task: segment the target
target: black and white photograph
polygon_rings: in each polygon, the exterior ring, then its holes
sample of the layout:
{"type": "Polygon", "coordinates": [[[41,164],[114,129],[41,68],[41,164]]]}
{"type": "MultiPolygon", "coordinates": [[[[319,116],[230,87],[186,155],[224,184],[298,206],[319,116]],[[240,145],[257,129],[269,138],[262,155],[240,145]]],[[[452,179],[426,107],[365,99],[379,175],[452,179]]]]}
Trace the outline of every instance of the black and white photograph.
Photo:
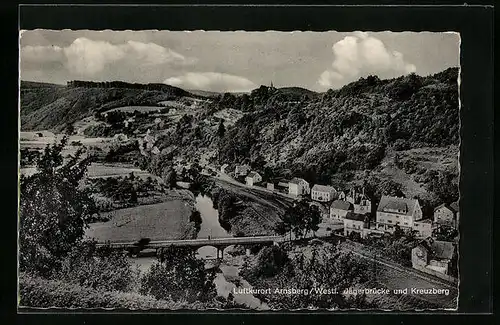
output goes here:
{"type": "Polygon", "coordinates": [[[330,311],[456,311],[459,299],[460,217],[460,32],[325,31],[97,30],[21,30],[19,36],[19,163],[18,308],[229,311],[233,310],[270,311],[325,310],[330,311]]]}

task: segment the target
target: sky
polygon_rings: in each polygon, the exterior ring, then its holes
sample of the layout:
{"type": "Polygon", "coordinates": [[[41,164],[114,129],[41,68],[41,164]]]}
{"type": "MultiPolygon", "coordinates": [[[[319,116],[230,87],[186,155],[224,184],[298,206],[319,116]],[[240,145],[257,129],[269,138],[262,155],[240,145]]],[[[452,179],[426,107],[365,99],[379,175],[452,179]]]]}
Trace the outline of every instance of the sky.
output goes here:
{"type": "Polygon", "coordinates": [[[414,73],[423,76],[439,72],[447,68],[459,66],[460,37],[457,33],[411,32],[285,32],[269,31],[265,32],[171,31],[145,31],[33,30],[20,32],[20,67],[22,80],[65,84],[70,80],[111,81],[116,80],[141,83],[165,83],[186,89],[222,92],[244,92],[272,83],[277,87],[301,87],[316,91],[323,91],[339,88],[348,83],[370,75],[376,75],[383,79],[414,73]]]}

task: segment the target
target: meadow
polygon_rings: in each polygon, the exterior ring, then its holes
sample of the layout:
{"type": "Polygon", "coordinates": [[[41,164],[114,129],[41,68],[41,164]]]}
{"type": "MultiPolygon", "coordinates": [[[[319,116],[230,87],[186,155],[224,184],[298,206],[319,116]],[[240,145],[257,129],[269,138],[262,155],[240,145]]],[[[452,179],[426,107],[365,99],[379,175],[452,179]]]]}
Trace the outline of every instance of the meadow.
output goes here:
{"type": "Polygon", "coordinates": [[[143,205],[131,208],[115,210],[104,214],[110,217],[110,221],[90,224],[90,228],[86,232],[86,237],[93,238],[99,241],[135,241],[145,237],[154,240],[183,239],[188,239],[195,238],[196,232],[193,225],[189,220],[192,213],[195,209],[192,201],[186,200],[188,196],[184,191],[173,191],[170,200],[162,203],[147,205],[143,205]]]}

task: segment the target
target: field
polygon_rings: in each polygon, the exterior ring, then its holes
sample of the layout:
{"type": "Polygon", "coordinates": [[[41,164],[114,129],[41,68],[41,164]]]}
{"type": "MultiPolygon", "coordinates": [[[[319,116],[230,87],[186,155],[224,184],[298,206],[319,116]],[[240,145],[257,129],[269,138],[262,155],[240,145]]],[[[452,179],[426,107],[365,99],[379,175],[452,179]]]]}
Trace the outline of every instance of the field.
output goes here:
{"type": "Polygon", "coordinates": [[[86,232],[86,236],[90,238],[94,238],[99,241],[135,241],[145,237],[154,240],[183,239],[195,238],[196,233],[193,226],[189,221],[190,216],[194,209],[193,204],[187,200],[188,196],[185,191],[174,191],[171,196],[171,200],[163,203],[149,205],[145,205],[112,211],[106,214],[111,216],[111,220],[107,222],[91,224],[89,229],[86,232]]]}
{"type": "Polygon", "coordinates": [[[135,176],[147,177],[148,176],[153,176],[146,171],[136,168],[132,165],[128,164],[112,164],[92,163],[88,169],[88,178],[110,177],[127,176],[133,172],[135,176]]]}

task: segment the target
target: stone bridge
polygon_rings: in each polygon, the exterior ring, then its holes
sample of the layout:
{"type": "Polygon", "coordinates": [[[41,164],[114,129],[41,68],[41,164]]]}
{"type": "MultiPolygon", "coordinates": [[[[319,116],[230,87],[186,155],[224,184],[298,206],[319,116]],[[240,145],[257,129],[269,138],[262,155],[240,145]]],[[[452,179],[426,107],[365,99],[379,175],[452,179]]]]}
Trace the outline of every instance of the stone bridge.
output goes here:
{"type": "MultiPolygon", "coordinates": [[[[217,259],[223,258],[224,249],[232,245],[239,245],[248,246],[256,244],[275,245],[286,240],[281,236],[253,236],[251,237],[234,237],[222,238],[200,239],[176,240],[170,240],[152,241],[144,240],[133,242],[101,242],[96,245],[99,247],[107,246],[113,249],[121,249],[126,250],[131,254],[137,253],[144,249],[158,249],[171,246],[182,247],[190,247],[194,249],[198,249],[205,246],[211,246],[217,248],[217,259]]],[[[251,253],[248,247],[246,250],[247,255],[251,253]]]]}

